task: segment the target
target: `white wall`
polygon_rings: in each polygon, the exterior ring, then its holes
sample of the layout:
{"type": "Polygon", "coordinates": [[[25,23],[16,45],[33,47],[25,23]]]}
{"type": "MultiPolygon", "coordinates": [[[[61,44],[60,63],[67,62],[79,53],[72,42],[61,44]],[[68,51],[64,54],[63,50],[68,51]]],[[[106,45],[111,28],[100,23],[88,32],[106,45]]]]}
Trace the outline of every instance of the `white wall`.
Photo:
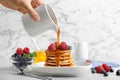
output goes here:
{"type": "MultiPolygon", "coordinates": [[[[120,58],[120,1],[118,0],[45,0],[50,4],[51,4],[55,11],[58,18],[59,23],[62,31],[62,35],[61,33],[62,39],[60,39],[68,42],[68,43],[72,45],[73,41],[76,41],[76,37],[78,41],[85,41],[89,42],[89,49],[90,57],[93,58],[112,58],[117,59],[115,58],[120,58]]],[[[2,58],[6,56],[8,57],[16,51],[14,50],[18,47],[22,47],[27,46],[31,48],[33,52],[34,49],[35,51],[35,47],[31,39],[24,30],[22,25],[21,18],[22,15],[18,12],[17,12],[3,8],[5,7],[0,6],[0,57],[2,57],[2,58]]],[[[53,32],[46,32],[46,33],[39,36],[36,39],[41,50],[42,49],[46,49],[50,42],[57,40],[56,39],[56,34],[53,32]]]]}

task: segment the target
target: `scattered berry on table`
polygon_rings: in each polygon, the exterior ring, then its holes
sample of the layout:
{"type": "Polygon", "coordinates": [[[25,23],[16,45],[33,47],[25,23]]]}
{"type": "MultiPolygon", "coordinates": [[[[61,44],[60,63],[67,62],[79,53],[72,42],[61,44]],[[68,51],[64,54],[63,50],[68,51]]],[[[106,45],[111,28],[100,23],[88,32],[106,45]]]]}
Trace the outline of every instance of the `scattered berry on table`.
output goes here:
{"type": "Polygon", "coordinates": [[[97,73],[96,72],[95,68],[91,68],[91,72],[93,73],[97,73]]]}
{"type": "Polygon", "coordinates": [[[115,71],[111,68],[110,67],[110,72],[114,72],[115,71]]]}
{"type": "Polygon", "coordinates": [[[108,76],[108,73],[104,70],[102,70],[102,73],[104,76],[108,76]]]}
{"type": "Polygon", "coordinates": [[[102,66],[98,66],[96,70],[97,73],[102,73],[103,69],[104,70],[102,66]]]}
{"type": "Polygon", "coordinates": [[[105,74],[107,72],[104,70],[102,70],[102,74],[105,74]]]}
{"type": "Polygon", "coordinates": [[[109,68],[112,68],[110,65],[109,68]]]}
{"type": "MultiPolygon", "coordinates": [[[[106,77],[109,75],[108,72],[114,72],[114,68],[113,70],[112,67],[106,64],[102,64],[102,65],[97,66],[93,68],[91,68],[91,73],[95,73],[96,70],[96,73],[101,73],[106,77]],[[94,70],[95,70],[95,71],[94,72],[94,70]]],[[[116,75],[120,76],[120,70],[117,70],[116,73],[116,75]]]]}
{"type": "Polygon", "coordinates": [[[106,64],[104,64],[106,63],[102,64],[102,66],[106,72],[109,72],[110,71],[110,67],[106,64]]]}
{"type": "Polygon", "coordinates": [[[17,48],[16,53],[16,54],[20,54],[18,55],[23,54],[23,49],[21,48],[17,48]]]}
{"type": "Polygon", "coordinates": [[[109,66],[110,70],[110,72],[114,72],[114,68],[113,70],[111,66],[109,66]]]}
{"type": "Polygon", "coordinates": [[[120,76],[120,70],[117,70],[116,73],[117,76],[120,76]]]}
{"type": "Polygon", "coordinates": [[[107,72],[102,75],[107,76],[108,76],[108,73],[107,72]]]}
{"type": "Polygon", "coordinates": [[[27,47],[26,46],[23,50],[24,53],[28,54],[30,51],[31,50],[27,47]]]}
{"type": "Polygon", "coordinates": [[[96,71],[97,67],[97,65],[95,68],[96,71]]]}
{"type": "Polygon", "coordinates": [[[92,61],[88,59],[89,60],[85,60],[87,61],[85,62],[92,63],[92,61]]]}

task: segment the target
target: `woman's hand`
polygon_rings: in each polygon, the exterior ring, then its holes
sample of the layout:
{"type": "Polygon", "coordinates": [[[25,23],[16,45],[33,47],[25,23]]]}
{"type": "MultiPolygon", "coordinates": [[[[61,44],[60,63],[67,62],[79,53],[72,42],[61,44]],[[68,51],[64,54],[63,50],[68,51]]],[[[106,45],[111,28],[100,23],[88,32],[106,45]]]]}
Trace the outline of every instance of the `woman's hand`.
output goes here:
{"type": "Polygon", "coordinates": [[[42,5],[44,1],[42,0],[0,0],[0,3],[4,6],[11,9],[17,10],[23,13],[28,13],[33,20],[35,21],[39,21],[40,20],[40,16],[38,14],[35,10],[34,8],[35,8],[41,5],[41,3],[42,5]]]}

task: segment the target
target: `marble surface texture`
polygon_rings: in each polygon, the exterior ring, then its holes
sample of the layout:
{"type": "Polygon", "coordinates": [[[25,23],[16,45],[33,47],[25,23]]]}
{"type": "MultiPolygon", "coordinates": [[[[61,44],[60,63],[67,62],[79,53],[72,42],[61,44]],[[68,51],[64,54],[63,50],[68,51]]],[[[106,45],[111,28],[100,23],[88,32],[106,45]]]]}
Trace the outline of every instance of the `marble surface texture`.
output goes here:
{"type": "MultiPolygon", "coordinates": [[[[89,54],[90,58],[98,58],[103,59],[110,58],[119,59],[120,57],[120,1],[118,0],[46,0],[53,8],[54,9],[58,19],[58,21],[60,25],[62,33],[61,36],[61,40],[67,41],[70,45],[73,45],[73,42],[78,41],[84,41],[89,42],[89,54]]],[[[7,58],[11,56],[15,51],[17,47],[23,47],[27,46],[31,48],[31,49],[33,52],[36,48],[32,40],[24,30],[21,19],[22,14],[16,11],[8,9],[2,6],[0,6],[0,58],[7,58]]],[[[50,43],[56,40],[56,36],[55,32],[51,31],[49,31],[42,34],[40,36],[36,37],[37,43],[38,44],[40,49],[46,49],[49,44],[50,43]]]]}

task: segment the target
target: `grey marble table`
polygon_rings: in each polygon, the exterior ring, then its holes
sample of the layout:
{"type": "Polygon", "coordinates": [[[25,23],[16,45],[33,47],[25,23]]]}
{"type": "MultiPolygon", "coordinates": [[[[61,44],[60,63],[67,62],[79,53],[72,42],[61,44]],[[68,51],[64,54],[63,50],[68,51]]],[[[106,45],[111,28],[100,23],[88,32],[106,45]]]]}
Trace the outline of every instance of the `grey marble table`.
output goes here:
{"type": "MultiPolygon", "coordinates": [[[[10,63],[11,65],[10,61],[6,60],[8,59],[1,60],[0,58],[1,63],[0,61],[0,80],[40,80],[40,79],[29,77],[17,75],[13,74],[13,72],[10,68],[10,63]]],[[[85,75],[81,76],[73,77],[53,77],[52,76],[53,80],[120,80],[120,76],[116,76],[115,72],[114,72],[115,73],[109,73],[109,76],[107,77],[105,77],[101,74],[93,74],[89,73],[85,75]]],[[[117,68],[114,68],[115,71],[118,69],[119,68],[120,69],[119,67],[117,68]]]]}

